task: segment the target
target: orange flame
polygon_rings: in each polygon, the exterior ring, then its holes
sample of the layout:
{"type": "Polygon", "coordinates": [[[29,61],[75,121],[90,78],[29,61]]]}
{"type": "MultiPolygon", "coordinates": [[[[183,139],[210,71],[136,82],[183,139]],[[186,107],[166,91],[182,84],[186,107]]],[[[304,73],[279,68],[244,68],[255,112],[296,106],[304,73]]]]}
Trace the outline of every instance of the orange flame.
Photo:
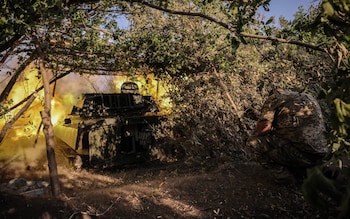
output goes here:
{"type": "MultiPolygon", "coordinates": [[[[53,125],[56,125],[58,122],[63,120],[64,116],[68,115],[73,106],[77,104],[78,98],[77,96],[85,92],[94,92],[93,87],[99,85],[100,81],[93,77],[84,78],[80,76],[75,75],[73,80],[69,77],[61,79],[57,84],[58,92],[52,99],[51,106],[51,120],[53,125]],[[93,84],[95,80],[95,85],[93,84]]],[[[106,77],[106,81],[111,79],[115,87],[113,92],[121,92],[121,86],[124,82],[129,81],[135,82],[138,85],[140,94],[145,95],[152,96],[157,103],[160,109],[159,114],[163,115],[171,112],[171,107],[172,107],[170,99],[165,97],[168,89],[164,83],[152,74],[129,77],[131,76],[124,76],[106,77]]],[[[40,111],[43,110],[43,92],[39,92],[38,96],[31,106],[13,126],[14,134],[13,138],[25,136],[32,136],[36,134],[41,122],[40,111]]],[[[18,80],[11,91],[8,98],[14,105],[21,101],[42,85],[41,77],[37,69],[31,65],[24,72],[18,80]]],[[[5,118],[10,118],[15,115],[20,110],[21,106],[20,106],[0,119],[0,128],[2,128],[6,122],[5,118]]]]}
{"type": "Polygon", "coordinates": [[[171,101],[169,97],[166,97],[168,87],[167,89],[166,85],[161,80],[154,78],[156,77],[152,74],[147,74],[146,76],[142,75],[130,77],[131,76],[119,76],[115,77],[114,82],[116,86],[116,90],[117,92],[121,92],[120,88],[123,83],[127,81],[131,81],[136,83],[138,85],[140,94],[150,96],[152,96],[157,103],[160,109],[159,115],[160,114],[169,114],[171,111],[172,106],[171,101]]]}

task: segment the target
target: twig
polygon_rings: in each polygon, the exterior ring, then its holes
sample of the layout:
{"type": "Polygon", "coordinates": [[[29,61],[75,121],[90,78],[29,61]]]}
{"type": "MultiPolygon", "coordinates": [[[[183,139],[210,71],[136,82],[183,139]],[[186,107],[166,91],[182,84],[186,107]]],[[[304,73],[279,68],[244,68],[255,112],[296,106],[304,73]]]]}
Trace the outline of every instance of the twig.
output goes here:
{"type": "Polygon", "coordinates": [[[114,205],[114,203],[112,203],[103,213],[99,214],[95,214],[95,216],[101,216],[106,214],[114,205]]]}
{"type": "Polygon", "coordinates": [[[89,211],[78,211],[73,213],[69,218],[70,219],[72,219],[75,215],[80,214],[88,214],[90,216],[95,216],[97,217],[105,215],[114,205],[114,203],[113,203],[102,213],[96,213],[94,214],[89,211]]]}
{"type": "Polygon", "coordinates": [[[215,76],[216,76],[219,81],[220,85],[224,91],[226,96],[231,104],[231,105],[233,108],[234,112],[238,118],[239,119],[239,123],[241,127],[244,131],[246,133],[248,133],[247,128],[244,123],[242,118],[238,112],[238,110],[237,106],[233,100],[233,99],[230,94],[227,87],[222,80],[215,67],[213,66],[215,76]]]}
{"type": "Polygon", "coordinates": [[[42,125],[42,121],[41,121],[37,130],[36,135],[36,136],[33,147],[35,147],[38,141],[39,136],[42,125]]]}

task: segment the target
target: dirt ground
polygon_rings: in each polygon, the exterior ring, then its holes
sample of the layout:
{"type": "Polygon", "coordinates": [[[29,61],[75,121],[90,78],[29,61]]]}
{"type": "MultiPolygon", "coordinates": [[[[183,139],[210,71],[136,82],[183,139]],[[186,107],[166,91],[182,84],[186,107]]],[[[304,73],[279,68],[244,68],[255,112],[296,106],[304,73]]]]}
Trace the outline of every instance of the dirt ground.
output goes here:
{"type": "MultiPolygon", "coordinates": [[[[67,167],[59,167],[59,172],[63,196],[59,199],[54,199],[49,196],[31,197],[12,194],[5,191],[1,192],[0,199],[0,219],[17,218],[136,218],[151,218],[160,219],[183,218],[316,218],[335,218],[337,214],[326,210],[317,210],[309,206],[303,198],[299,185],[286,185],[276,184],[267,171],[257,164],[253,162],[208,160],[200,164],[188,162],[161,163],[157,162],[145,163],[106,171],[84,170],[77,172],[67,167]]],[[[20,177],[30,180],[48,181],[48,171],[44,168],[28,169],[19,176],[13,173],[2,171],[0,183],[6,183],[15,177],[20,177]]]]}

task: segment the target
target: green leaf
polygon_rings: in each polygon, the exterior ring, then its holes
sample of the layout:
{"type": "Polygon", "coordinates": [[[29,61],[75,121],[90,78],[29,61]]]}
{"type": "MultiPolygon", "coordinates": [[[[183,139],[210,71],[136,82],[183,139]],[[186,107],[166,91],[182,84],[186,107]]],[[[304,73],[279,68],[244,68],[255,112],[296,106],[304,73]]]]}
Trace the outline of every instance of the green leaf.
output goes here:
{"type": "Polygon", "coordinates": [[[336,142],[332,144],[332,151],[333,153],[339,150],[339,149],[341,145],[339,142],[336,142]]]}
{"type": "Polygon", "coordinates": [[[265,25],[267,25],[271,24],[274,20],[274,16],[270,17],[266,22],[265,25]]]}
{"type": "Polygon", "coordinates": [[[329,1],[325,0],[324,0],[322,4],[323,13],[326,17],[329,16],[333,16],[335,12],[333,7],[331,3],[329,1]]]}
{"type": "Polygon", "coordinates": [[[338,98],[337,97],[334,101],[334,102],[336,109],[337,116],[340,122],[345,122],[346,120],[346,118],[350,118],[350,104],[345,103],[345,102],[338,98]]]}
{"type": "Polygon", "coordinates": [[[0,21],[0,25],[3,25],[8,23],[8,21],[6,17],[1,17],[0,21]]]}

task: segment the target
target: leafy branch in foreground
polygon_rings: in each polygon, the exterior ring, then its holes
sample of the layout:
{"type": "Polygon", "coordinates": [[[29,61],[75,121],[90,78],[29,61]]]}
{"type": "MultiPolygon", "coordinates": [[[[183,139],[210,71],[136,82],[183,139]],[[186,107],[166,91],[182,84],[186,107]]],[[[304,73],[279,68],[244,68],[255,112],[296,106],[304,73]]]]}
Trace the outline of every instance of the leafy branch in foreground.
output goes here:
{"type": "Polygon", "coordinates": [[[237,28],[239,26],[235,25],[230,25],[230,24],[217,19],[214,17],[205,14],[200,12],[190,12],[173,10],[168,8],[164,8],[160,6],[153,4],[143,0],[133,0],[133,2],[136,2],[152,8],[158,10],[172,14],[177,15],[182,15],[186,16],[199,17],[208,20],[217,24],[225,28],[231,32],[243,37],[255,38],[260,39],[267,40],[275,42],[292,44],[319,51],[323,52],[327,52],[327,49],[323,48],[319,46],[295,40],[288,40],[286,39],[269,36],[267,36],[252,34],[244,32],[237,28]]]}
{"type": "Polygon", "coordinates": [[[350,130],[350,54],[350,5],[347,1],[323,0],[320,13],[313,25],[324,30],[324,34],[329,37],[335,42],[329,50],[334,54],[335,59],[332,71],[332,80],[323,85],[323,96],[327,101],[330,112],[330,118],[331,124],[329,136],[329,142],[332,152],[329,159],[320,167],[316,167],[310,170],[303,186],[303,191],[306,199],[317,207],[322,208],[327,207],[331,209],[336,209],[339,213],[338,218],[348,218],[350,214],[349,204],[350,198],[350,159],[349,155],[350,149],[350,140],[349,136],[350,130]],[[323,197],[319,198],[321,194],[323,197]]]}

